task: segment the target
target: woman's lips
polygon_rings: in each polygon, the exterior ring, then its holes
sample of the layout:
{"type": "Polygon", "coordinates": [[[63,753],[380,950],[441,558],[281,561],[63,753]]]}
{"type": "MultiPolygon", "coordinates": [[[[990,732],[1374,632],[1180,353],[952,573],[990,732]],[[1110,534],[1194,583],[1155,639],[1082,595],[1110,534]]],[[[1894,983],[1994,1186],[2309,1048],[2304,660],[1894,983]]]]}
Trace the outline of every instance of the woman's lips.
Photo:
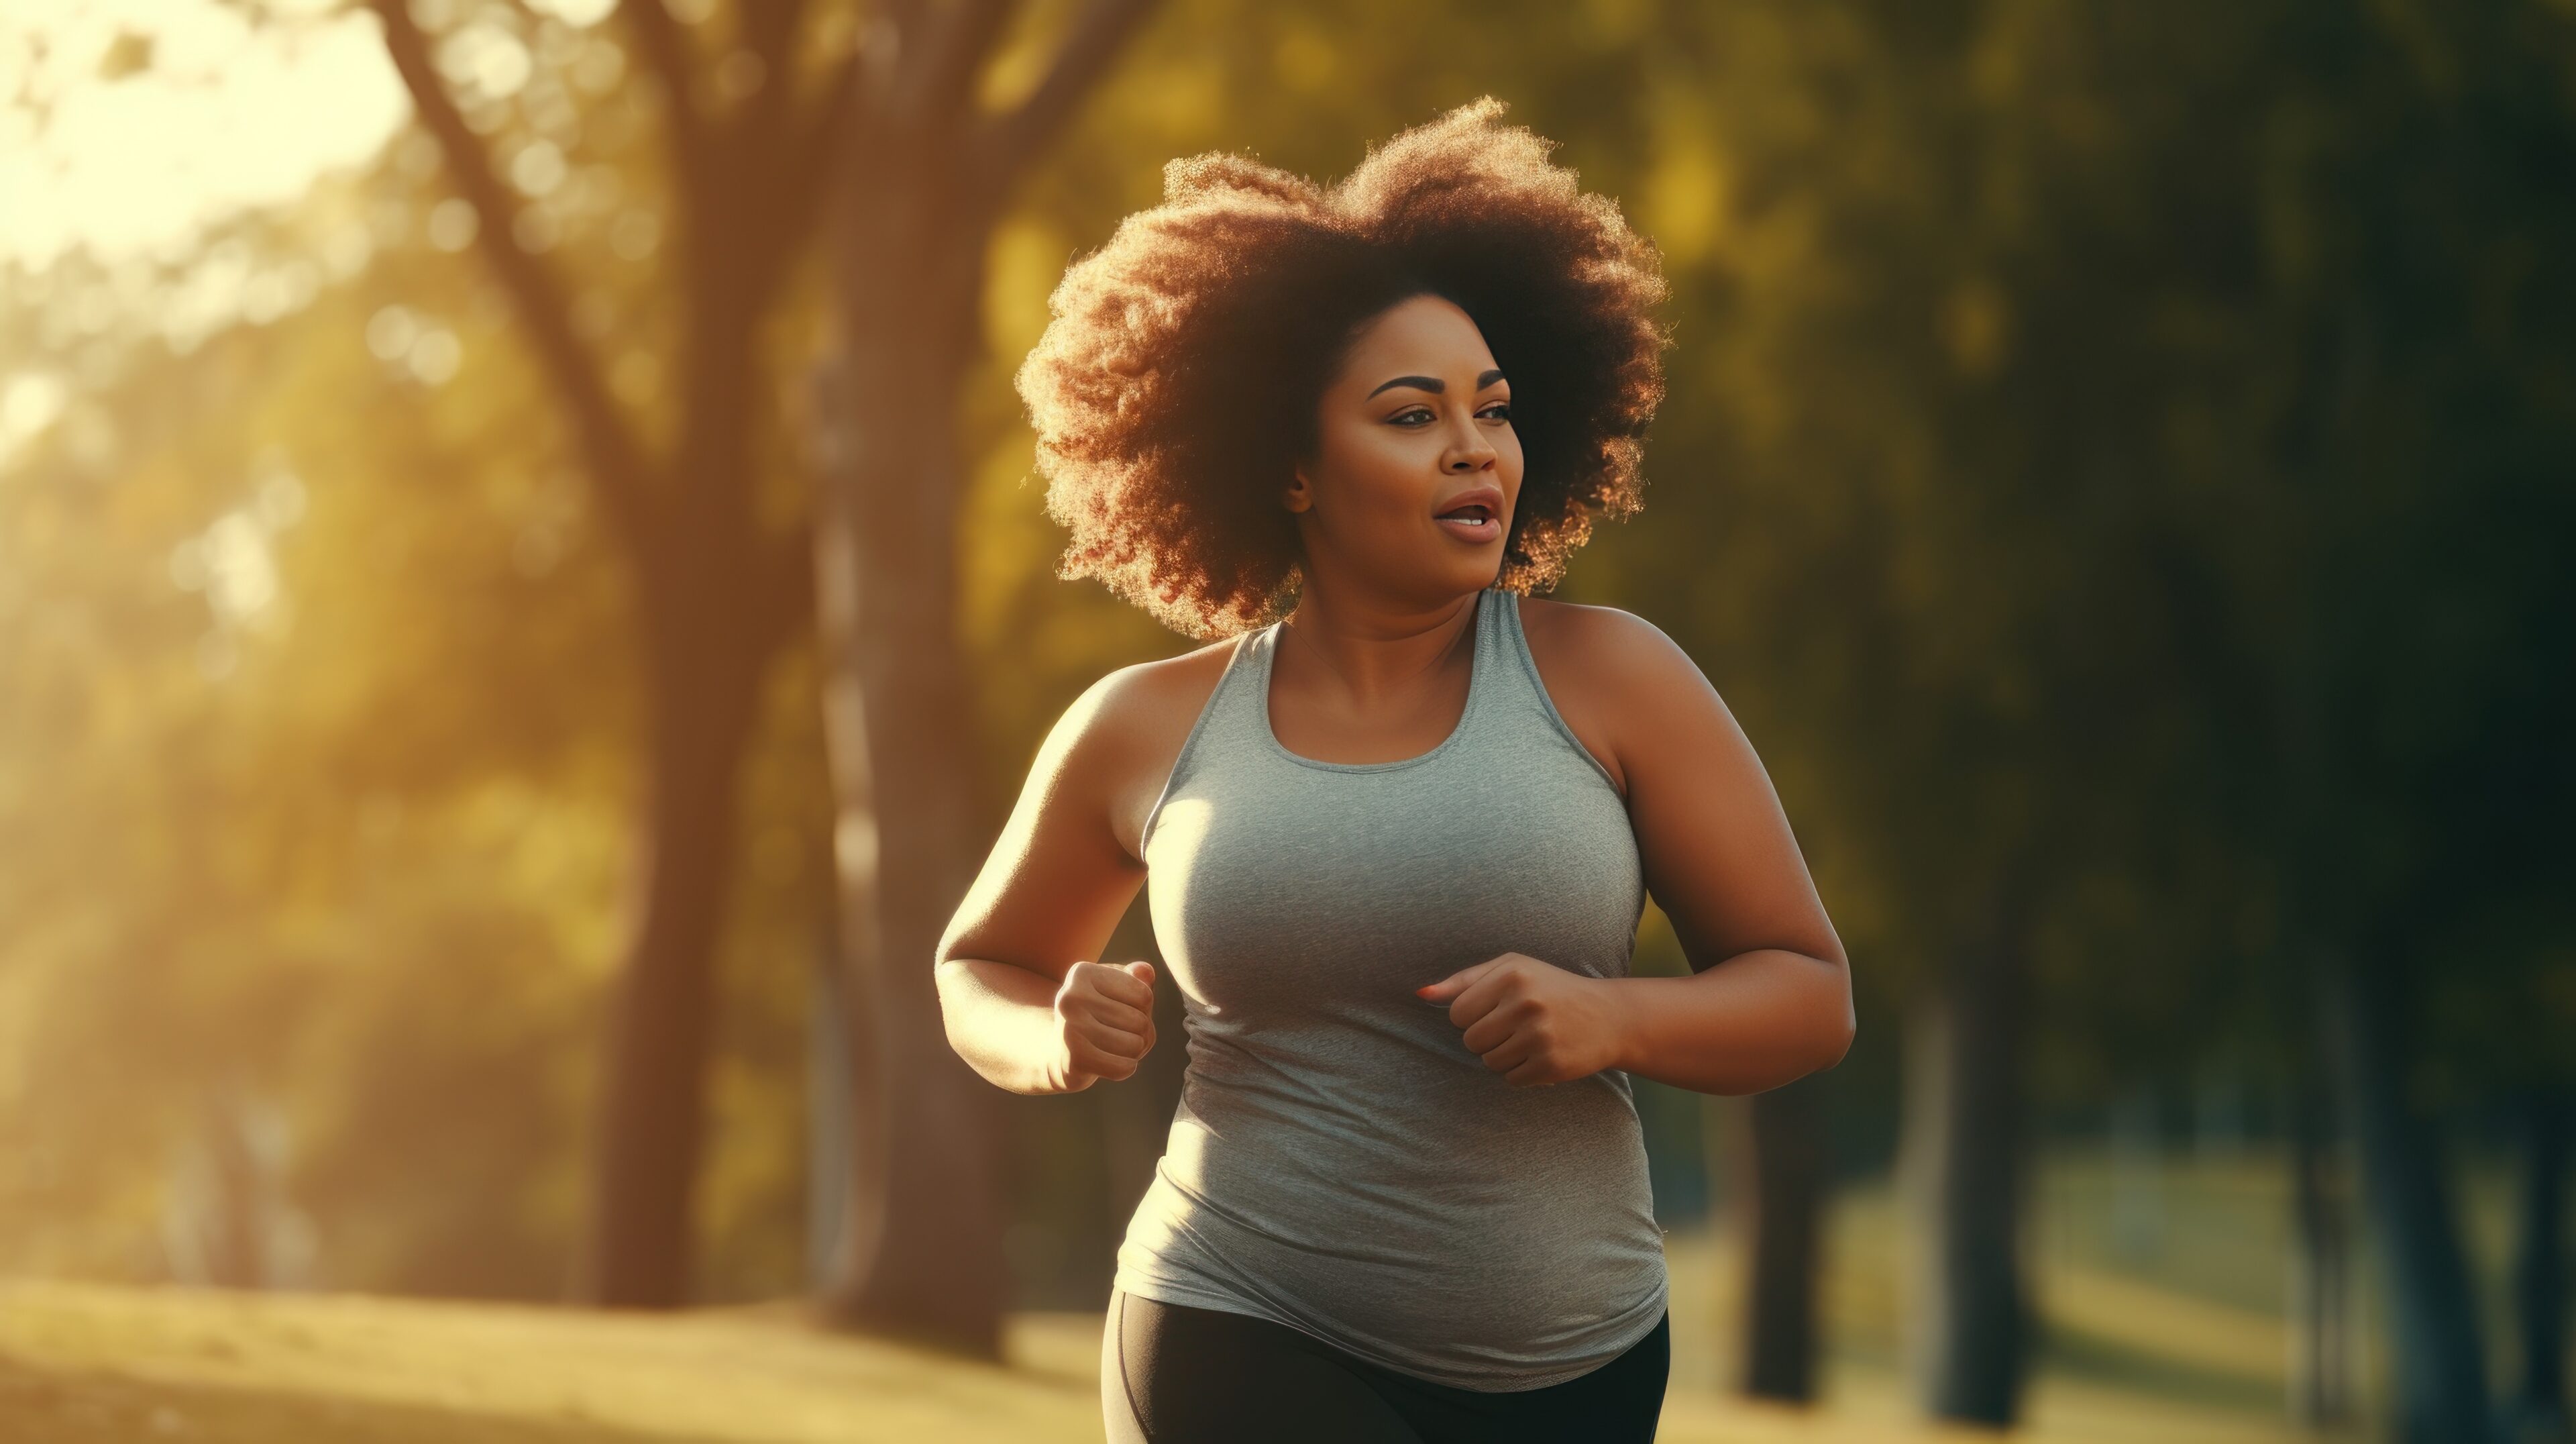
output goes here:
{"type": "Polygon", "coordinates": [[[1492,542],[1502,535],[1502,498],[1494,494],[1494,487],[1468,487],[1466,494],[1450,499],[1450,509],[1431,518],[1463,542],[1492,542]]]}
{"type": "Polygon", "coordinates": [[[1450,494],[1434,517],[1436,522],[1463,543],[1480,546],[1492,544],[1500,539],[1503,529],[1503,515],[1510,499],[1497,483],[1478,478],[1450,494]]]}
{"type": "Polygon", "coordinates": [[[1486,543],[1498,539],[1500,532],[1500,520],[1480,506],[1467,508],[1435,518],[1441,527],[1460,539],[1478,544],[1486,543]]]}

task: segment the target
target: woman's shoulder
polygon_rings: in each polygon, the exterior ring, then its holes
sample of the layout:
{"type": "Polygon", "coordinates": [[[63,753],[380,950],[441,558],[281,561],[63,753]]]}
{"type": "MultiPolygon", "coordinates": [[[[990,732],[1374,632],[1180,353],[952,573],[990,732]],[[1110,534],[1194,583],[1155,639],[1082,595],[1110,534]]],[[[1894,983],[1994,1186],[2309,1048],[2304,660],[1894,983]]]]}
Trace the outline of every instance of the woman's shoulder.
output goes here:
{"type": "Polygon", "coordinates": [[[1597,690],[1623,690],[1643,684],[1649,687],[1683,673],[1699,678],[1698,667],[1671,637],[1650,621],[1619,608],[1532,597],[1520,601],[1524,637],[1543,672],[1561,670],[1597,690]]]}
{"type": "Polygon", "coordinates": [[[1111,829],[1121,845],[1134,855],[1143,823],[1200,714],[1212,696],[1242,638],[1229,637],[1175,655],[1116,668],[1096,682],[1077,706],[1084,710],[1082,730],[1098,744],[1095,752],[1106,769],[1111,829]]]}
{"type": "Polygon", "coordinates": [[[1122,666],[1102,676],[1090,691],[1103,723],[1133,736],[1167,730],[1175,722],[1185,734],[1219,682],[1241,638],[1228,637],[1167,657],[1122,666]]]}
{"type": "Polygon", "coordinates": [[[1708,687],[1705,677],[1683,649],[1652,622],[1619,608],[1525,597],[1520,604],[1523,635],[1550,701],[1579,739],[1617,780],[1623,796],[1628,792],[1628,760],[1649,741],[1641,729],[1675,687],[1708,687]]]}

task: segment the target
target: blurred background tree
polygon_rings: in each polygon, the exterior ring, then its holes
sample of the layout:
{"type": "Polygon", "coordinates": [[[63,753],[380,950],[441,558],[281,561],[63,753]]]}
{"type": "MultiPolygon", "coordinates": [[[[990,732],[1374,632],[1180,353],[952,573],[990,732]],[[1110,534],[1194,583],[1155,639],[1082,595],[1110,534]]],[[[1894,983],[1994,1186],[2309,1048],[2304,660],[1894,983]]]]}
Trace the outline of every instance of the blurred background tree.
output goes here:
{"type": "Polygon", "coordinates": [[[1046,49],[1006,45],[1021,7],[1004,0],[949,5],[893,4],[868,33],[874,50],[844,157],[824,179],[836,204],[832,351],[816,375],[820,469],[814,554],[820,585],[826,729],[837,803],[835,843],[846,971],[873,1027],[851,1055],[868,1063],[848,1167],[850,1204],[828,1293],[834,1315],[850,1325],[941,1341],[999,1358],[1011,1286],[1002,1246],[999,1115],[993,1090],[947,1046],[929,960],[999,827],[981,796],[972,670],[957,620],[966,456],[956,431],[964,388],[985,353],[990,235],[1029,168],[1109,68],[1151,0],[1092,0],[1065,18],[1046,49]]]}
{"type": "MultiPolygon", "coordinates": [[[[541,202],[587,154],[563,76],[538,70],[537,56],[569,61],[580,43],[560,18],[492,6],[426,29],[405,0],[376,0],[372,8],[421,128],[437,141],[461,226],[472,231],[570,435],[564,439],[627,570],[642,703],[644,773],[633,911],[599,1098],[589,1222],[575,1292],[604,1305],[671,1305],[687,1297],[694,1235],[689,1207],[697,1170],[712,1013],[712,955],[736,868],[737,783],[773,658],[811,616],[807,539],[797,523],[776,521],[779,466],[759,464],[781,424],[765,341],[811,229],[855,91],[858,55],[806,46],[797,3],[747,6],[709,47],[722,58],[710,68],[695,57],[701,43],[658,1],[622,6],[629,53],[643,57],[626,90],[652,117],[658,134],[636,138],[666,255],[640,302],[661,330],[624,361],[668,377],[647,429],[618,399],[607,368],[581,335],[553,253],[563,245],[564,218],[541,202]],[[821,49],[823,76],[808,83],[798,62],[821,49]]],[[[591,251],[613,245],[612,223],[587,227],[591,251]]]]}

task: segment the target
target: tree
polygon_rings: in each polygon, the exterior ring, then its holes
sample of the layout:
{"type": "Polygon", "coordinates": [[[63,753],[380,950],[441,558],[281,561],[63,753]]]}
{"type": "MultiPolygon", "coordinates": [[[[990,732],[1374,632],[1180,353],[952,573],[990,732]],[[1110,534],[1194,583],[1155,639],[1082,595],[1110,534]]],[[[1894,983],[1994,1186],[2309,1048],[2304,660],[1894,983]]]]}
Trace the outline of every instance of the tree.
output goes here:
{"type": "Polygon", "coordinates": [[[2276,23],[2300,38],[2299,58],[2274,84],[2265,303],[2248,332],[2232,401],[2263,483],[2236,487],[2203,536],[2252,659],[2259,756],[2250,852],[2280,882],[2286,946],[2312,962],[2317,1011],[2360,1162],[2361,1201],[2388,1272],[2399,1428],[2406,1439],[2482,1438],[2493,1424],[2479,1314],[2448,1179],[2439,1076],[2476,1087],[2508,1082],[2530,1022],[2445,1038],[2432,1021],[2488,993],[2546,1005],[2513,979],[2564,945],[2566,923],[2532,901],[2564,872],[2571,771],[2560,742],[2576,711],[2563,669],[2536,668],[2571,605],[2566,567],[2531,537],[2564,533],[2571,519],[2564,469],[2576,446],[2563,393],[2575,296],[2560,273],[2514,265],[2527,246],[2563,246],[2576,230],[2576,209],[2553,178],[2576,154],[2576,111],[2566,103],[2568,19],[2533,5],[2451,9],[2425,29],[2328,7],[2288,6],[2276,23]]]}
{"type": "Polygon", "coordinates": [[[822,608],[827,734],[839,804],[845,962],[867,985],[875,1086],[858,1091],[874,1113],[856,1169],[845,1273],[829,1293],[832,1312],[845,1322],[998,1355],[1009,1282],[1002,1264],[997,1121],[989,1088],[947,1046],[928,964],[987,842],[977,804],[973,707],[956,624],[961,456],[955,433],[961,390],[981,343],[986,250],[994,221],[1021,175],[1103,73],[1151,0],[1095,0],[1083,8],[1034,87],[1007,109],[987,113],[976,98],[1016,7],[1010,0],[966,0],[946,6],[895,5],[869,43],[885,48],[882,74],[853,109],[845,160],[833,171],[836,345],[824,381],[829,447],[818,496],[814,557],[822,608]]]}
{"type": "MultiPolygon", "coordinates": [[[[711,74],[692,54],[696,43],[659,0],[627,0],[619,9],[663,111],[668,147],[676,399],[666,444],[655,447],[583,340],[564,282],[537,251],[529,210],[504,182],[491,140],[507,114],[503,96],[477,95],[470,111],[451,89],[432,48],[461,38],[425,33],[405,0],[372,0],[390,56],[472,215],[482,256],[505,291],[569,426],[590,488],[633,576],[648,777],[633,916],[599,1105],[591,1228],[576,1290],[605,1305],[671,1306],[687,1299],[693,1243],[690,1195],[699,1159],[712,995],[711,960],[735,863],[735,792],[763,678],[782,645],[808,623],[811,595],[805,531],[761,514],[763,332],[816,217],[822,178],[859,88],[861,50],[837,57],[810,97],[795,93],[802,0],[745,5],[735,45],[711,74]]],[[[562,23],[513,8],[476,16],[476,26],[534,30],[562,23]]]]}
{"type": "Polygon", "coordinates": [[[1811,1403],[1816,1394],[1821,1332],[1817,1301],[1830,1166],[1822,1078],[1810,1078],[1752,1096],[1743,1111],[1741,1155],[1748,1165],[1748,1270],[1742,1317],[1744,1352],[1738,1384],[1747,1395],[1791,1403],[1811,1403]]]}

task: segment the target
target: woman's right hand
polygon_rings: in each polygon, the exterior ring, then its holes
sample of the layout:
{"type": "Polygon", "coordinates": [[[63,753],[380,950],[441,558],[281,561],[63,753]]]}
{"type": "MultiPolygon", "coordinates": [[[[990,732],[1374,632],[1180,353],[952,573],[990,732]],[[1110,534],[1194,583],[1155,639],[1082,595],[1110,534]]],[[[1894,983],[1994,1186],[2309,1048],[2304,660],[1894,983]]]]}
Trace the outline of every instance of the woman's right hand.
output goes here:
{"type": "Polygon", "coordinates": [[[1051,1091],[1074,1092],[1083,1090],[1099,1079],[1122,1080],[1132,1076],[1155,1041],[1153,985],[1155,973],[1152,963],[1140,960],[1118,965],[1078,960],[1066,973],[1053,1001],[1058,1038],[1056,1053],[1049,1066],[1051,1091]]]}

